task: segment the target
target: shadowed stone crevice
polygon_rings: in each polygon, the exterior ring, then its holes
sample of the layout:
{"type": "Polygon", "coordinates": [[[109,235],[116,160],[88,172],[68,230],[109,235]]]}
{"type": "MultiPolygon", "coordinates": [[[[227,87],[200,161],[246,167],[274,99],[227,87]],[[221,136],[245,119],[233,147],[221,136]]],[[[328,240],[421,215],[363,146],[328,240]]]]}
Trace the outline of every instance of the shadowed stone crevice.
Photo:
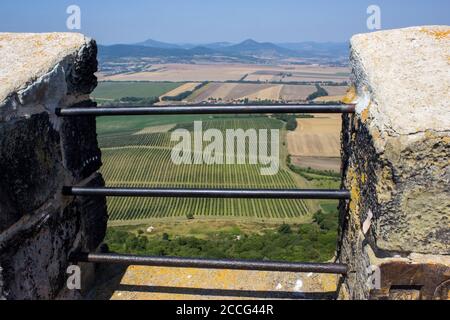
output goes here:
{"type": "MultiPolygon", "coordinates": [[[[77,197],[74,203],[78,212],[81,212],[82,216],[82,233],[90,236],[83,239],[82,246],[85,252],[95,252],[102,243],[106,234],[106,228],[108,219],[106,199],[103,197],[92,197],[84,196],[82,197],[77,197]]],[[[105,183],[102,176],[97,173],[89,182],[84,185],[87,187],[103,187],[105,183]]]]}
{"type": "MultiPolygon", "coordinates": [[[[91,173],[97,171],[102,166],[101,157],[101,152],[97,144],[96,123],[95,117],[90,116],[88,117],[74,117],[63,119],[61,128],[64,153],[64,160],[66,168],[70,170],[75,178],[79,180],[85,179],[91,175],[91,173]]],[[[96,103],[90,100],[87,100],[71,106],[72,107],[96,107],[96,103]]]]}

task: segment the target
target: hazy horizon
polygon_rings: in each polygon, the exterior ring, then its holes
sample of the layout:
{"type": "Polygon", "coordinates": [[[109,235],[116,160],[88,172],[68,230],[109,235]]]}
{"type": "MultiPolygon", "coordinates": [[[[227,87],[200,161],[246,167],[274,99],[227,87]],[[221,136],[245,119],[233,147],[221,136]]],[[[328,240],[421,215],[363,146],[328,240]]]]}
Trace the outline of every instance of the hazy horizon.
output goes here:
{"type": "Polygon", "coordinates": [[[81,32],[94,38],[101,44],[127,44],[140,42],[150,39],[170,43],[192,43],[197,44],[219,42],[227,42],[238,43],[246,39],[253,39],[259,42],[285,43],[290,42],[347,42],[354,33],[369,32],[366,25],[368,5],[376,4],[381,8],[382,30],[417,25],[442,24],[450,24],[450,2],[446,0],[413,1],[401,0],[363,0],[359,1],[349,0],[336,1],[328,0],[305,1],[291,0],[270,1],[258,0],[239,1],[235,0],[219,2],[196,0],[185,1],[177,0],[166,1],[158,0],[151,1],[137,0],[127,2],[116,0],[107,1],[67,0],[45,0],[33,2],[22,0],[0,2],[0,32],[59,32],[66,31],[67,7],[74,4],[81,8],[81,32]]]}
{"type": "Polygon", "coordinates": [[[256,41],[260,43],[286,44],[302,43],[306,43],[331,44],[343,44],[349,42],[348,41],[285,41],[287,42],[273,41],[257,40],[250,38],[246,38],[241,40],[230,42],[232,41],[221,41],[219,38],[217,41],[205,42],[191,42],[187,41],[181,42],[173,42],[152,38],[144,39],[140,41],[129,43],[114,43],[108,44],[98,43],[101,45],[119,45],[123,44],[128,45],[139,44],[146,41],[151,40],[163,43],[183,46],[184,45],[199,45],[197,46],[212,44],[226,43],[232,45],[241,43],[250,40],[256,41]]]}

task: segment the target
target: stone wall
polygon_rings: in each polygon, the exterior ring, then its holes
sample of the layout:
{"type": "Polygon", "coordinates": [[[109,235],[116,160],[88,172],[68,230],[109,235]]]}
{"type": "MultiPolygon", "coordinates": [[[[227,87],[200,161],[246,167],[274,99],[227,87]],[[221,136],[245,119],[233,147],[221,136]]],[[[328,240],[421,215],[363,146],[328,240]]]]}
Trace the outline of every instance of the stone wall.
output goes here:
{"type": "Polygon", "coordinates": [[[104,186],[103,178],[96,172],[101,167],[101,154],[97,144],[95,118],[89,117],[62,119],[55,116],[55,108],[67,108],[75,106],[95,107],[88,94],[96,87],[97,51],[95,42],[79,34],[10,34],[0,33],[0,299],[46,299],[81,298],[81,292],[66,290],[68,259],[72,252],[80,250],[95,251],[103,239],[107,220],[106,203],[104,198],[75,198],[62,196],[61,192],[64,185],[81,185],[104,186]]]}
{"type": "Polygon", "coordinates": [[[354,86],[347,95],[346,102],[356,104],[357,113],[353,116],[344,116],[342,139],[343,171],[343,187],[351,191],[352,201],[341,203],[341,222],[339,256],[340,261],[349,264],[351,272],[341,286],[341,297],[353,299],[382,299],[421,298],[426,299],[448,297],[450,274],[450,80],[450,28],[446,26],[429,26],[378,32],[354,36],[351,41],[351,62],[354,86]]]}

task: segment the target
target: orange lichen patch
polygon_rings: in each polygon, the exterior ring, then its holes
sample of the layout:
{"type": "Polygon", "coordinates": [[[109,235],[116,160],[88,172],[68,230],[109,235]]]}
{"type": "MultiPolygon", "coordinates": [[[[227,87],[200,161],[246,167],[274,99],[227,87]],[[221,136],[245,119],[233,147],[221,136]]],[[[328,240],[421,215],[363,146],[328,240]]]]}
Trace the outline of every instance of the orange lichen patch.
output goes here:
{"type": "Polygon", "coordinates": [[[353,86],[351,86],[348,90],[346,94],[342,100],[343,103],[348,104],[354,103],[357,97],[356,88],[353,86]]]}
{"type": "Polygon", "coordinates": [[[369,116],[369,108],[366,108],[366,110],[365,108],[361,114],[361,119],[364,123],[368,120],[369,116]]]}
{"type": "Polygon", "coordinates": [[[130,266],[126,271],[112,297],[113,300],[158,300],[162,299],[177,300],[228,299],[260,299],[278,297],[299,298],[310,293],[336,292],[337,288],[337,276],[312,274],[246,271],[230,270],[215,270],[183,268],[150,267],[140,266],[130,266]]]}
{"type": "Polygon", "coordinates": [[[450,39],[450,29],[445,30],[437,29],[428,29],[424,28],[420,31],[423,32],[433,37],[438,40],[450,39]]]}
{"type": "Polygon", "coordinates": [[[360,193],[359,181],[363,179],[365,177],[359,177],[359,179],[354,169],[350,168],[348,171],[347,176],[347,181],[349,181],[350,187],[351,198],[350,203],[350,211],[353,213],[357,213],[359,206],[361,196],[360,193]]]}

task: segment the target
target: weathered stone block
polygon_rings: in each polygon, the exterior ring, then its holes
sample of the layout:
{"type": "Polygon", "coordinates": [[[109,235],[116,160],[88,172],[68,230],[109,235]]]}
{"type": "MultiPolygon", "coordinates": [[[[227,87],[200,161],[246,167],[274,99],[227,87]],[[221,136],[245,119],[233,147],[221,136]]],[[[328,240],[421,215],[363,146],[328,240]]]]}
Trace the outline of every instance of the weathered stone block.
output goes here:
{"type": "Polygon", "coordinates": [[[53,128],[46,113],[31,116],[31,118],[0,124],[0,193],[2,197],[0,204],[2,215],[5,223],[0,225],[0,231],[7,227],[23,215],[31,212],[44,204],[55,192],[60,183],[62,167],[59,135],[53,128]]]}
{"type": "Polygon", "coordinates": [[[25,224],[12,235],[6,239],[0,239],[0,265],[3,270],[2,274],[4,283],[3,294],[7,299],[54,299],[59,292],[66,284],[66,276],[65,271],[69,265],[68,256],[74,246],[76,236],[80,229],[80,215],[73,205],[64,209],[51,206],[39,213],[40,217],[37,224],[25,224]]]}
{"type": "Polygon", "coordinates": [[[412,252],[450,254],[450,135],[450,123],[448,61],[450,27],[424,27],[381,32],[356,36],[351,40],[352,50],[351,61],[353,70],[356,95],[353,100],[357,103],[357,114],[343,129],[350,139],[344,144],[345,184],[352,192],[353,199],[350,205],[350,213],[362,226],[366,220],[370,228],[368,236],[377,250],[405,253],[412,252]]]}
{"type": "Polygon", "coordinates": [[[69,254],[75,251],[95,251],[105,236],[107,216],[105,198],[65,197],[62,193],[63,186],[84,184],[99,186],[105,185],[102,178],[95,173],[101,165],[101,155],[97,144],[95,118],[89,117],[62,119],[56,116],[55,109],[77,106],[95,106],[88,96],[98,82],[94,74],[97,69],[95,41],[89,39],[80,34],[69,33],[41,34],[22,34],[0,33],[0,299],[46,299],[81,298],[81,291],[65,290],[69,254]]]}
{"type": "MultiPolygon", "coordinates": [[[[450,254],[450,110],[450,86],[448,56],[450,49],[450,28],[446,26],[430,26],[378,32],[354,36],[351,41],[351,61],[354,85],[346,97],[346,102],[356,104],[356,115],[343,115],[342,149],[343,165],[343,187],[351,191],[351,202],[341,202],[339,260],[349,265],[351,271],[344,284],[348,297],[356,299],[369,299],[373,288],[368,282],[371,267],[394,263],[394,271],[398,264],[391,259],[405,259],[407,264],[415,264],[414,270],[420,270],[421,274],[429,274],[429,270],[438,270],[441,278],[448,270],[445,266],[435,269],[435,262],[418,262],[411,258],[411,253],[446,256],[450,254]]],[[[404,287],[406,283],[428,286],[426,290],[420,291],[420,296],[430,298],[430,288],[437,284],[421,279],[414,279],[407,273],[390,283],[391,276],[390,269],[382,268],[381,277],[387,287],[393,285],[392,298],[415,297],[418,290],[414,287],[404,287]]]]}

